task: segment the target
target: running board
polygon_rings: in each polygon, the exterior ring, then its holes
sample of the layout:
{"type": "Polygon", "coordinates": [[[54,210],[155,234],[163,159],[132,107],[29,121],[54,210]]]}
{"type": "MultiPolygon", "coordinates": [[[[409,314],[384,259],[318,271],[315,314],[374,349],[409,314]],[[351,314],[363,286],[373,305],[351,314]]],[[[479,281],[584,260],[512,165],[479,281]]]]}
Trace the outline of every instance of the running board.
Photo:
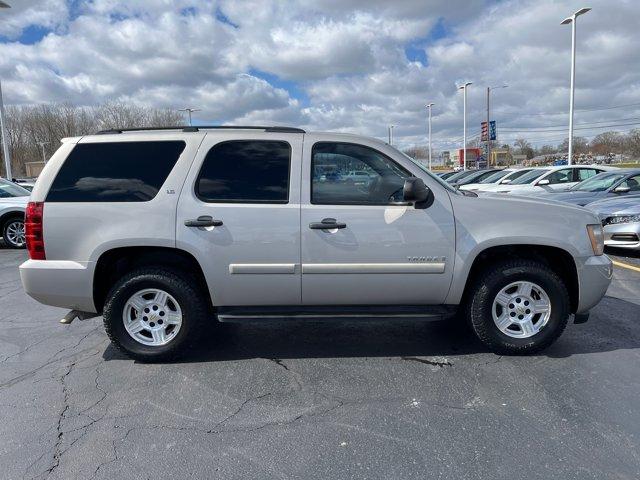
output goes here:
{"type": "Polygon", "coordinates": [[[329,320],[363,320],[386,319],[408,319],[437,320],[445,318],[455,313],[455,306],[439,306],[399,307],[394,306],[366,307],[324,307],[265,307],[261,308],[251,307],[219,307],[217,317],[219,321],[225,323],[259,321],[257,322],[289,320],[301,320],[305,321],[314,320],[324,321],[329,320]]]}

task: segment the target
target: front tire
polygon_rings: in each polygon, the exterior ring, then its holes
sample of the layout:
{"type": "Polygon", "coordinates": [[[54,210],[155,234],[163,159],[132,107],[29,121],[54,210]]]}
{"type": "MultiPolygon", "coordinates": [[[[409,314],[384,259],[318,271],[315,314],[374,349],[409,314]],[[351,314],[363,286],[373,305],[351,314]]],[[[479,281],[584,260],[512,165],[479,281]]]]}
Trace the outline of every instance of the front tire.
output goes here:
{"type": "Polygon", "coordinates": [[[109,292],[103,311],[105,330],[113,344],[131,358],[144,362],[155,362],[173,360],[186,353],[197,337],[200,327],[207,319],[209,310],[205,295],[196,287],[193,279],[181,273],[159,268],[141,268],[130,273],[118,281],[109,292]]]}
{"type": "Polygon", "coordinates": [[[24,218],[16,216],[7,220],[2,227],[2,237],[8,246],[16,249],[25,248],[26,244],[24,218]]]}
{"type": "Polygon", "coordinates": [[[570,313],[570,301],[566,285],[558,275],[541,262],[526,260],[511,260],[498,263],[490,268],[472,284],[468,305],[468,316],[473,330],[482,343],[495,353],[504,354],[524,354],[537,352],[551,345],[563,332],[567,324],[570,313]]]}

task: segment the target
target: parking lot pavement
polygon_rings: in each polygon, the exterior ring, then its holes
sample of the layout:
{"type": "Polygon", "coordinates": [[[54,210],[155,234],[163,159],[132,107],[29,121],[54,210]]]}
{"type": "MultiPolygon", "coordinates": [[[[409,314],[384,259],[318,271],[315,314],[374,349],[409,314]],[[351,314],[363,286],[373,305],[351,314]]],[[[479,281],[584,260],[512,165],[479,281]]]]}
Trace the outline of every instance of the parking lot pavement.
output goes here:
{"type": "Polygon", "coordinates": [[[377,322],[247,325],[232,325],[205,333],[203,343],[181,364],[147,365],[131,361],[110,347],[99,318],[62,326],[56,323],[65,311],[40,305],[23,294],[16,267],[27,255],[22,251],[0,249],[0,461],[2,478],[121,478],[319,478],[442,478],[463,479],[510,478],[571,479],[637,478],[640,467],[640,421],[638,372],[640,368],[640,273],[617,267],[612,289],[585,325],[571,325],[557,343],[542,354],[528,357],[501,357],[488,353],[451,323],[377,322]]]}

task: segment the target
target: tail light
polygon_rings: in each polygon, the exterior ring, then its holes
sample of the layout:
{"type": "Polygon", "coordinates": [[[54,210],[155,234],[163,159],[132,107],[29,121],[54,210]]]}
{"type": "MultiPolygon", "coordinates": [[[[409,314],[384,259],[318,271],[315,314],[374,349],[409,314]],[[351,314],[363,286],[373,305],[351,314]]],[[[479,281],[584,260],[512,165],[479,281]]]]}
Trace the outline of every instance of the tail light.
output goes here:
{"type": "Polygon", "coordinates": [[[25,228],[26,244],[30,259],[37,260],[46,260],[44,239],[43,236],[43,218],[44,202],[29,202],[26,209],[25,216],[25,228]]]}

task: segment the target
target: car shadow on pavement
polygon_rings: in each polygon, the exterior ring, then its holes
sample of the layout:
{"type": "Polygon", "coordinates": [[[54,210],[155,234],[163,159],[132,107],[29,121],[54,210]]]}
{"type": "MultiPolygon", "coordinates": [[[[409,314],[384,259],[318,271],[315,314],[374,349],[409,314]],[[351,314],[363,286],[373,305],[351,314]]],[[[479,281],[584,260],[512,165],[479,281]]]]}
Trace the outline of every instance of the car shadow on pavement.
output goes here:
{"type": "MultiPolygon", "coordinates": [[[[463,323],[454,320],[431,322],[414,320],[302,321],[293,321],[241,324],[212,324],[192,351],[179,361],[180,363],[226,361],[260,358],[283,359],[308,358],[386,357],[433,357],[462,356],[489,352],[463,323]]],[[[606,296],[593,311],[587,323],[578,325],[570,324],[565,332],[556,343],[536,356],[555,358],[565,358],[574,355],[612,351],[623,349],[636,349],[640,347],[640,306],[624,300],[606,296]]],[[[105,360],[128,358],[110,345],[102,355],[105,360]]]]}

